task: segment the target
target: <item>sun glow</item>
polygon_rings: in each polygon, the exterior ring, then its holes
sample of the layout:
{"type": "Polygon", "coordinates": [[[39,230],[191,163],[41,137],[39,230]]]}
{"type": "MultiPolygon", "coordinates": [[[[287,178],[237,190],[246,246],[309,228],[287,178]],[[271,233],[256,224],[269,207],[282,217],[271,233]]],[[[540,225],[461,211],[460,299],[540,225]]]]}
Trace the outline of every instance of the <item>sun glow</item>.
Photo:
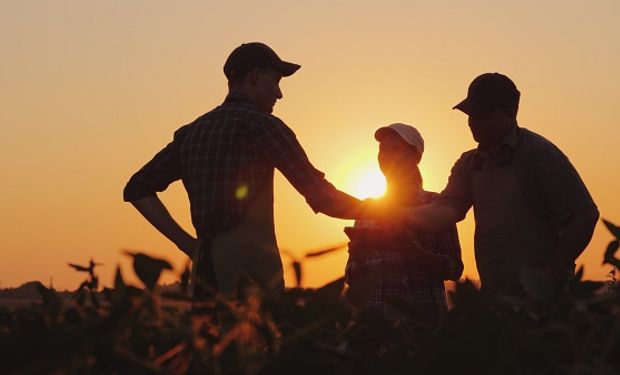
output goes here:
{"type": "Polygon", "coordinates": [[[362,147],[354,152],[347,154],[347,157],[340,159],[334,171],[335,175],[334,182],[339,189],[360,199],[373,198],[378,198],[385,194],[386,188],[386,180],[379,168],[376,151],[376,144],[372,144],[373,147],[365,148],[362,147]]]}
{"type": "Polygon", "coordinates": [[[375,169],[365,169],[361,173],[353,190],[352,191],[355,196],[361,199],[379,197],[385,194],[386,186],[386,181],[384,175],[379,171],[375,169]]]}
{"type": "Polygon", "coordinates": [[[352,170],[346,179],[346,183],[347,187],[346,191],[360,199],[373,198],[379,197],[385,194],[386,186],[385,176],[373,165],[364,165],[359,168],[352,170]]]}

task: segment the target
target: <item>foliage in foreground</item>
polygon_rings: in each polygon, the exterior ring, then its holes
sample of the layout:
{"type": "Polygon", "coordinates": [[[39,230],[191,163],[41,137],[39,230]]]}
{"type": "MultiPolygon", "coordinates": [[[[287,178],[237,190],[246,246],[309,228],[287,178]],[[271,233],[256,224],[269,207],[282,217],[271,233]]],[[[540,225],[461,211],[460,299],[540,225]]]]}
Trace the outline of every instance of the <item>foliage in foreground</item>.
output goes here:
{"type": "MultiPolygon", "coordinates": [[[[134,259],[134,270],[146,288],[137,288],[126,284],[118,268],[114,288],[97,292],[98,282],[92,260],[89,267],[70,265],[89,276],[75,293],[74,303],[67,305],[55,292],[40,285],[42,304],[14,310],[0,308],[0,373],[177,374],[189,373],[210,374],[455,374],[614,374],[620,372],[620,299],[613,271],[609,283],[582,281],[582,271],[549,299],[515,298],[482,294],[467,280],[458,284],[451,296],[454,307],[437,327],[422,325],[412,327],[354,307],[366,289],[351,290],[343,297],[343,280],[339,279],[316,290],[292,288],[283,296],[272,296],[248,277],[241,278],[236,296],[218,296],[192,309],[187,296],[188,270],[181,275],[179,292],[159,293],[155,287],[161,271],[170,268],[170,263],[139,253],[131,253],[134,259]]],[[[620,245],[620,227],[604,222],[616,239],[607,247],[604,262],[616,268],[620,265],[615,255],[620,245]]],[[[394,307],[404,315],[415,316],[420,313],[410,304],[394,300],[394,307]]]]}

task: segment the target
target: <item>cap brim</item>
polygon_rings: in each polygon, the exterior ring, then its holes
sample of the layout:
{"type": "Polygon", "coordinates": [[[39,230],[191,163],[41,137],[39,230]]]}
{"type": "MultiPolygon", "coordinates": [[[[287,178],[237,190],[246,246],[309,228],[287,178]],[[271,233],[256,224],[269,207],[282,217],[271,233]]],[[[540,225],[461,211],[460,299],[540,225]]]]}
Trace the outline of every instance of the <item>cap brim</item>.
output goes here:
{"type": "Polygon", "coordinates": [[[392,128],[388,127],[382,127],[378,129],[377,129],[374,135],[375,140],[376,140],[379,142],[381,142],[381,140],[384,136],[386,133],[390,133],[391,132],[396,134],[400,136],[396,130],[392,128]]]}
{"type": "Polygon", "coordinates": [[[481,117],[488,115],[492,110],[492,108],[485,107],[480,105],[468,98],[466,98],[461,102],[454,106],[453,109],[457,109],[468,115],[468,116],[481,117]]]}
{"type": "Polygon", "coordinates": [[[289,76],[293,74],[301,67],[300,65],[288,62],[282,61],[283,62],[279,63],[277,67],[275,67],[277,71],[278,71],[285,77],[289,76]]]}
{"type": "Polygon", "coordinates": [[[472,102],[467,99],[469,98],[466,98],[452,108],[453,109],[457,109],[465,113],[466,114],[471,114],[473,111],[473,107],[471,103],[472,102]]]}
{"type": "Polygon", "coordinates": [[[417,145],[411,142],[408,139],[407,135],[402,133],[400,129],[388,126],[377,129],[374,135],[375,139],[379,142],[382,142],[386,134],[390,133],[395,134],[405,142],[412,147],[421,155],[423,152],[423,139],[422,143],[417,145]]]}

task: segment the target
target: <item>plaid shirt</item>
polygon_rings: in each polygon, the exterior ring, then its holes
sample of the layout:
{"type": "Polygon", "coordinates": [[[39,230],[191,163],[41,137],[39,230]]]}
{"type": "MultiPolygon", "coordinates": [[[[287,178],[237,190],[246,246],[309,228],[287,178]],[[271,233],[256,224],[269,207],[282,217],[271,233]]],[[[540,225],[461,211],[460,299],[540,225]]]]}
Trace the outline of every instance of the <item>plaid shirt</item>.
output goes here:
{"type": "Polygon", "coordinates": [[[124,201],[134,201],[164,191],[170,183],[181,179],[189,196],[192,221],[199,239],[215,236],[232,228],[239,223],[247,209],[262,189],[268,189],[273,193],[273,180],[274,168],[278,168],[288,180],[305,198],[315,212],[321,211],[323,206],[330,203],[336,189],[324,179],[324,174],[313,167],[291,129],[280,119],[264,112],[248,97],[239,93],[230,93],[222,105],[177,130],[172,141],[131,177],[124,190],[124,201]]]}
{"type": "MultiPolygon", "coordinates": [[[[367,296],[364,302],[364,308],[385,312],[389,316],[394,314],[394,310],[387,301],[392,297],[404,297],[409,300],[432,320],[439,318],[447,309],[444,280],[459,280],[464,267],[461,258],[461,252],[456,225],[448,230],[432,235],[426,235],[409,231],[392,234],[397,241],[384,241],[384,243],[407,243],[406,248],[383,248],[358,250],[352,245],[349,249],[350,256],[347,263],[345,274],[348,285],[355,283],[356,274],[365,273],[377,273],[378,281],[375,287],[367,296]],[[433,274],[423,266],[412,262],[407,254],[407,250],[414,251],[427,251],[443,257],[446,261],[446,268],[439,274],[433,274]]],[[[433,203],[439,198],[437,193],[422,191],[419,197],[419,204],[426,204],[433,203]]],[[[417,323],[410,317],[405,316],[404,322],[417,323]]],[[[359,220],[355,224],[358,228],[365,224],[359,220]]],[[[357,244],[363,248],[365,244],[357,244]]]]}

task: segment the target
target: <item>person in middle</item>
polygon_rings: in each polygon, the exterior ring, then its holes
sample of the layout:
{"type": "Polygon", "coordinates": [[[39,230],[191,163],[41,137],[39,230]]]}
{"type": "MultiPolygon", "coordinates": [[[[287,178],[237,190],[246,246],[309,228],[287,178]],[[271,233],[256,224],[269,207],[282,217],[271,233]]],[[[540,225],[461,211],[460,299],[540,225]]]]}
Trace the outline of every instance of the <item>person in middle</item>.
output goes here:
{"type": "MultiPolygon", "coordinates": [[[[349,257],[345,271],[345,281],[352,287],[370,274],[376,274],[376,283],[363,302],[364,308],[385,313],[389,319],[395,318],[396,311],[390,306],[389,299],[393,297],[403,297],[414,305],[419,316],[429,317],[428,323],[435,323],[447,310],[447,305],[443,280],[459,280],[463,270],[461,250],[455,225],[444,231],[429,235],[413,231],[402,225],[399,230],[389,229],[372,219],[357,219],[353,227],[344,228],[349,238],[349,257]]],[[[375,138],[379,143],[378,161],[381,171],[386,176],[387,190],[384,196],[378,199],[382,208],[389,211],[401,208],[411,207],[434,202],[439,194],[423,190],[422,177],[418,166],[424,150],[424,141],[417,129],[410,125],[395,123],[378,129],[375,133],[375,138]]],[[[404,322],[410,321],[412,317],[405,316],[404,322]]]]}

